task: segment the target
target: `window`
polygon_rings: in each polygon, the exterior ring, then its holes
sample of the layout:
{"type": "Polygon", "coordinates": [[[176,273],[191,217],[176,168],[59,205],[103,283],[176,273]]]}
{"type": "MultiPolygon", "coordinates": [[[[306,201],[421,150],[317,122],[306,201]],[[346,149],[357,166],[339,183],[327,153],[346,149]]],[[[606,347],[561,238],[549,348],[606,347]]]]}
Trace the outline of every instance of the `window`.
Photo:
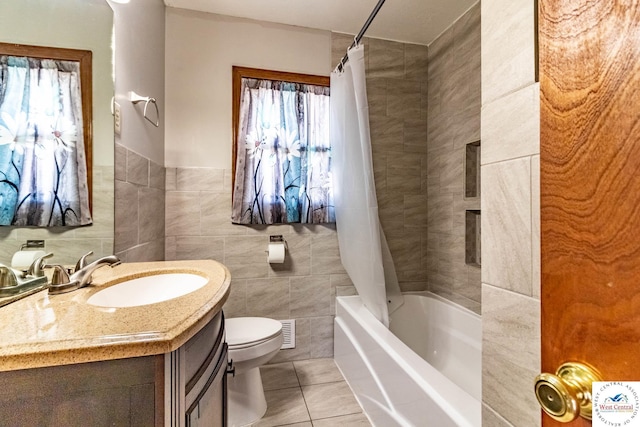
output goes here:
{"type": "Polygon", "coordinates": [[[91,102],[91,52],[87,51],[0,43],[0,225],[29,226],[76,226],[92,224],[90,212],[91,159],[91,123],[92,117],[91,102]]]}
{"type": "Polygon", "coordinates": [[[242,224],[315,223],[335,222],[331,187],[331,151],[329,125],[329,77],[324,77],[233,67],[233,130],[234,138],[233,161],[234,171],[232,222],[242,224]]]}

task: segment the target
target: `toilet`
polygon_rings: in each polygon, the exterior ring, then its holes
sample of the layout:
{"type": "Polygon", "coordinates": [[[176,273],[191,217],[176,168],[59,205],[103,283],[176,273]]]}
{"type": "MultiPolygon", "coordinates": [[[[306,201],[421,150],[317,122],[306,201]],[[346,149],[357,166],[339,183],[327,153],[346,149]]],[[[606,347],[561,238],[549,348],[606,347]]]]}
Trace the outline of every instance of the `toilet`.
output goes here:
{"type": "Polygon", "coordinates": [[[228,357],[235,368],[235,376],[228,376],[228,427],[239,427],[248,425],[260,419],[265,414],[267,407],[259,367],[271,360],[282,346],[283,340],[281,322],[273,319],[256,317],[241,317],[225,319],[226,338],[229,353],[228,357]]]}

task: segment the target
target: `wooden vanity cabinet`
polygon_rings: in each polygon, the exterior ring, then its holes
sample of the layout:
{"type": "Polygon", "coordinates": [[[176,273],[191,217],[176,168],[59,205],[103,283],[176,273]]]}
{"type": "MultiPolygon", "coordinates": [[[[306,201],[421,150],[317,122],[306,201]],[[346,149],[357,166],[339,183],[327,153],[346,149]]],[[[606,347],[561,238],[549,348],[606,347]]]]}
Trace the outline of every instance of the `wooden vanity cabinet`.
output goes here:
{"type": "Polygon", "coordinates": [[[183,346],[166,356],[165,381],[165,389],[171,393],[166,396],[179,396],[179,399],[173,399],[170,405],[165,405],[167,412],[165,418],[165,426],[178,427],[226,427],[227,411],[227,380],[226,376],[227,366],[227,345],[225,341],[223,316],[221,312],[199,332],[183,346]]]}
{"type": "Polygon", "coordinates": [[[73,426],[189,427],[226,426],[226,385],[227,347],[224,337],[224,319],[221,311],[184,345],[169,354],[11,371],[0,372],[0,427],[73,426]]]}

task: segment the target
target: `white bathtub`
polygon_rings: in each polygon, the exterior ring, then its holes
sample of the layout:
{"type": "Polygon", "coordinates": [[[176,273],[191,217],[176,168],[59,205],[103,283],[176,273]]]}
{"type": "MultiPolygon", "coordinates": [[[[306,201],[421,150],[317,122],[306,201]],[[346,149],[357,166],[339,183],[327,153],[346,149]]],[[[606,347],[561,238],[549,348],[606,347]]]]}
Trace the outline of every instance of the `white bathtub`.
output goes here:
{"type": "Polygon", "coordinates": [[[402,426],[433,427],[461,426],[476,427],[481,425],[481,323],[480,316],[433,294],[427,292],[416,294],[405,294],[405,304],[391,315],[390,327],[393,333],[374,318],[358,296],[337,297],[334,344],[334,359],[371,421],[378,427],[402,426]]]}

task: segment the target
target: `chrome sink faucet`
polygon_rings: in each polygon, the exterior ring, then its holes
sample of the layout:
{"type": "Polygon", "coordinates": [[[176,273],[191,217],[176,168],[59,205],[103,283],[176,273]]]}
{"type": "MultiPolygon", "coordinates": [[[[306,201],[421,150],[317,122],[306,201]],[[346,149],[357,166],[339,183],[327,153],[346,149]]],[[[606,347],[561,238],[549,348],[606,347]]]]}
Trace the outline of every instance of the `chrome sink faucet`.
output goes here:
{"type": "Polygon", "coordinates": [[[91,252],[84,255],[77,263],[75,271],[69,276],[65,268],[60,265],[53,265],[54,271],[54,275],[49,290],[49,294],[55,295],[72,291],[86,286],[90,284],[92,280],[92,275],[95,270],[106,265],[113,267],[121,263],[121,260],[115,255],[106,256],[98,259],[86,265],[86,256],[93,254],[91,252]]]}
{"type": "Polygon", "coordinates": [[[0,297],[15,296],[21,294],[26,295],[27,292],[47,285],[47,279],[42,269],[45,267],[46,259],[52,257],[54,253],[49,253],[36,259],[27,270],[18,270],[5,265],[0,265],[0,297]]]}

